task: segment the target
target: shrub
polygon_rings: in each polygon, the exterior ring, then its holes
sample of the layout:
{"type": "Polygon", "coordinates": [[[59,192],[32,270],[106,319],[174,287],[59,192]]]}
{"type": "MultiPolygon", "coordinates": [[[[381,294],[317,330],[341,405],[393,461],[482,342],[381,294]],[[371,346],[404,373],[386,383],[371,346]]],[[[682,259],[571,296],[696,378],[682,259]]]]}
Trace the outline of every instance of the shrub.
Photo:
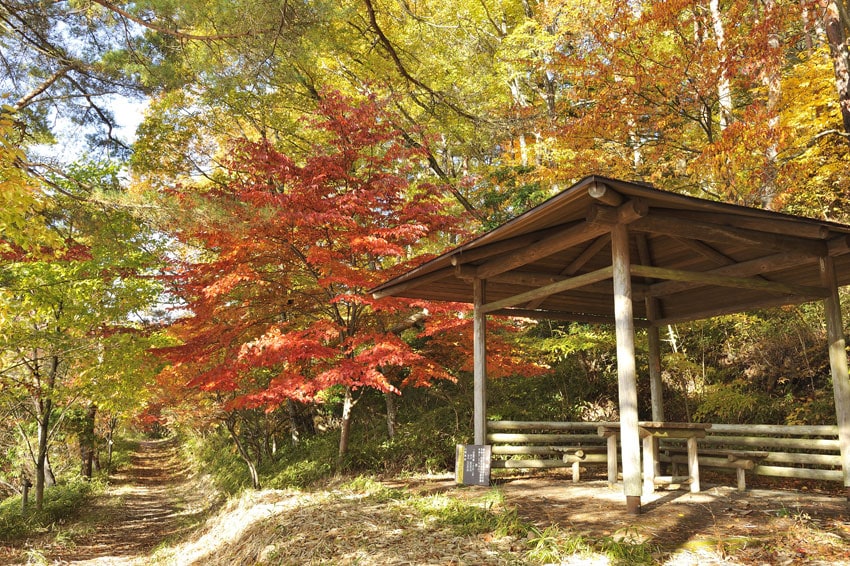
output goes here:
{"type": "Polygon", "coordinates": [[[34,501],[31,500],[27,511],[23,512],[22,507],[21,496],[9,497],[0,504],[0,539],[13,540],[29,536],[36,532],[50,530],[76,517],[93,496],[103,490],[103,484],[97,481],[89,482],[79,477],[67,483],[58,485],[45,490],[44,502],[42,510],[38,511],[34,509],[34,501]]]}

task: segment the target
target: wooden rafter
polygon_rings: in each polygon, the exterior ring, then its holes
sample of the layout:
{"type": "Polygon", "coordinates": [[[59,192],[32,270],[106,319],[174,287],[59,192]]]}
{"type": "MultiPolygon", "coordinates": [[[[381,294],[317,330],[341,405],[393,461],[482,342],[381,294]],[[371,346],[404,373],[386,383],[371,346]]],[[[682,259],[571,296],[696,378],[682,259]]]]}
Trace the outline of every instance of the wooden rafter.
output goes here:
{"type": "Polygon", "coordinates": [[[828,291],[821,287],[798,285],[760,280],[752,278],[736,277],[705,272],[696,272],[637,265],[631,265],[631,275],[687,282],[694,282],[702,284],[763,291],[780,294],[797,295],[813,298],[822,298],[828,296],[828,291]]]}
{"type": "Polygon", "coordinates": [[[685,220],[651,211],[648,215],[635,221],[630,227],[631,231],[656,233],[676,237],[736,245],[753,246],[780,251],[796,251],[816,257],[822,257],[829,254],[826,241],[803,238],[787,234],[764,233],[753,230],[708,223],[692,220],[685,220]]]}
{"type": "Polygon", "coordinates": [[[488,313],[529,301],[542,296],[547,296],[587,286],[612,277],[612,269],[611,266],[536,288],[526,292],[485,304],[481,308],[482,312],[488,313]]]}
{"type": "MultiPolygon", "coordinates": [[[[760,258],[728,265],[704,272],[706,278],[719,275],[733,277],[745,278],[809,264],[817,264],[817,258],[804,254],[794,252],[774,254],[760,258]]],[[[687,281],[679,279],[666,281],[652,285],[648,291],[649,295],[657,298],[691,289],[709,284],[708,282],[694,279],[687,281]]]]}
{"type": "MultiPolygon", "coordinates": [[[[603,234],[592,242],[580,253],[578,257],[565,267],[560,273],[561,275],[568,276],[574,275],[583,268],[586,263],[601,251],[604,247],[610,243],[610,234],[603,234]]],[[[537,309],[545,300],[545,296],[529,302],[525,307],[528,309],[537,309]]]]}

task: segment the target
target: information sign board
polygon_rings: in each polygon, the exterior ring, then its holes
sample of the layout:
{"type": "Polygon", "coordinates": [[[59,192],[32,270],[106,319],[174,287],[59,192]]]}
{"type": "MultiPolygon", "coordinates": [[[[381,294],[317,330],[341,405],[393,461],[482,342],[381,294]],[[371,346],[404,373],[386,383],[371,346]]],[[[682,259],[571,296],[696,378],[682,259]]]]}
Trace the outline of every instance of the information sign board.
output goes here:
{"type": "Polygon", "coordinates": [[[456,448],[456,483],[464,485],[475,485],[490,486],[491,459],[491,445],[462,445],[458,444],[456,448]]]}

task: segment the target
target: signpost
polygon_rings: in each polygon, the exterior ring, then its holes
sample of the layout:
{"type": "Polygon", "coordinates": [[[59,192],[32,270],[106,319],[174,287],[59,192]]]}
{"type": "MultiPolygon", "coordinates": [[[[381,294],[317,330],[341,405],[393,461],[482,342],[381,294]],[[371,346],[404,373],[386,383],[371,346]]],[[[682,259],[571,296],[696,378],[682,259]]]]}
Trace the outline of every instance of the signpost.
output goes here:
{"type": "Polygon", "coordinates": [[[456,446],[456,483],[464,485],[473,485],[490,486],[491,457],[491,445],[462,445],[460,444],[456,446]]]}

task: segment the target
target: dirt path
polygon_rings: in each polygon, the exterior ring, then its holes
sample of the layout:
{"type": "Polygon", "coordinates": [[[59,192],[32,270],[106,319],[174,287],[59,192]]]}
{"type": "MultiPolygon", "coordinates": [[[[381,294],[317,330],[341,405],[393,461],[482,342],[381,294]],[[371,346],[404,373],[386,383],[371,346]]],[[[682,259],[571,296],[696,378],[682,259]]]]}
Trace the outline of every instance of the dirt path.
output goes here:
{"type": "Polygon", "coordinates": [[[177,455],[178,446],[175,440],[145,441],[140,443],[128,471],[110,478],[110,486],[106,493],[98,497],[84,515],[77,530],[69,533],[65,545],[62,540],[43,551],[48,560],[54,564],[125,565],[146,564],[152,551],[164,542],[173,541],[196,525],[209,507],[201,494],[190,485],[189,478],[177,455]]]}

